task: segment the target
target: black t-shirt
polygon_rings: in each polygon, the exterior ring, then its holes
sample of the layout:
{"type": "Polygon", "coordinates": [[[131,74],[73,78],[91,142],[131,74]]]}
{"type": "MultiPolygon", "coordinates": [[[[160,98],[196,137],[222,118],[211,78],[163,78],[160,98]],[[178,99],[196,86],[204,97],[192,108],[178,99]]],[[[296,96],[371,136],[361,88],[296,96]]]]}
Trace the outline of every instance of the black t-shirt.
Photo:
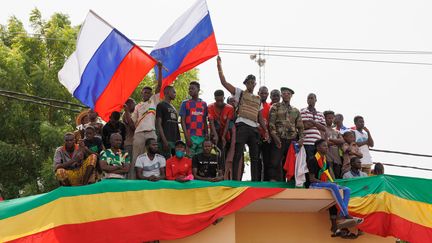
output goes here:
{"type": "Polygon", "coordinates": [[[178,123],[178,115],[176,110],[172,105],[165,101],[161,101],[157,106],[156,111],[156,117],[162,119],[162,126],[164,134],[168,142],[175,142],[179,140],[180,140],[180,135],[178,123]]]}
{"type": "Polygon", "coordinates": [[[202,153],[195,155],[192,159],[192,168],[197,168],[197,174],[202,177],[211,178],[215,178],[217,175],[217,171],[222,169],[216,155],[212,154],[210,156],[206,156],[202,153]]]}
{"type": "MultiPolygon", "coordinates": [[[[120,133],[124,142],[125,138],[126,138],[126,129],[125,125],[121,122],[120,121],[116,124],[118,125],[115,125],[110,122],[106,123],[103,127],[103,132],[102,136],[103,140],[103,143],[106,149],[107,149],[111,148],[110,139],[111,134],[116,133],[120,133]]],[[[123,143],[122,146],[123,148],[123,143]]]]}
{"type": "Polygon", "coordinates": [[[85,146],[90,150],[98,154],[103,150],[102,145],[102,139],[98,138],[99,137],[95,137],[91,140],[89,140],[85,139],[84,142],[85,146]]]}
{"type": "MultiPolygon", "coordinates": [[[[320,178],[317,178],[320,170],[321,170],[320,166],[318,164],[317,160],[314,155],[312,158],[311,156],[307,162],[307,166],[309,171],[306,175],[306,179],[305,186],[307,188],[309,188],[310,182],[311,184],[310,180],[309,173],[315,174],[314,175],[316,179],[318,179],[320,178]]],[[[326,164],[326,169],[328,169],[329,164],[328,160],[326,164]]]]}

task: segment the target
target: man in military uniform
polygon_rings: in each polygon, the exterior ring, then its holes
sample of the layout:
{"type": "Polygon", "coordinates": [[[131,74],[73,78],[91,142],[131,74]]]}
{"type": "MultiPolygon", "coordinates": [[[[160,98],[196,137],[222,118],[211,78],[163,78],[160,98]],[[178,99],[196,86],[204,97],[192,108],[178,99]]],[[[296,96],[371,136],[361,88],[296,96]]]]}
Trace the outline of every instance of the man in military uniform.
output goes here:
{"type": "Polygon", "coordinates": [[[300,113],[298,109],[290,105],[290,101],[294,92],[291,88],[282,87],[281,90],[282,102],[273,104],[269,113],[269,128],[272,140],[272,144],[270,164],[266,166],[267,170],[267,175],[270,181],[283,181],[283,163],[287,154],[289,147],[293,141],[298,141],[301,146],[303,139],[303,132],[304,128],[300,113]]]}
{"type": "Polygon", "coordinates": [[[262,105],[259,96],[253,94],[253,91],[256,85],[256,79],[254,75],[248,75],[243,83],[246,87],[246,90],[242,90],[233,86],[233,85],[227,82],[223,73],[220,56],[217,59],[217,66],[221,83],[233,96],[236,103],[237,110],[235,123],[236,129],[236,139],[232,170],[232,180],[240,180],[242,168],[240,163],[246,143],[248,145],[251,164],[251,175],[252,181],[260,181],[261,175],[259,168],[259,136],[258,127],[261,126],[264,132],[264,138],[267,142],[269,139],[268,131],[261,113],[262,105]]]}

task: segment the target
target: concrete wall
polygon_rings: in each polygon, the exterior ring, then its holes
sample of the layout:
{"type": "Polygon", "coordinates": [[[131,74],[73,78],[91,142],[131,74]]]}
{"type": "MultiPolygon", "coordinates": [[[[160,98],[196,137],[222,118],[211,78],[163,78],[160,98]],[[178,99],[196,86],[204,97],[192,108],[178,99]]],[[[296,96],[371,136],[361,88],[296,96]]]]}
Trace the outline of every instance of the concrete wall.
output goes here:
{"type": "Polygon", "coordinates": [[[265,243],[285,243],[289,242],[300,243],[344,243],[350,242],[357,243],[394,243],[397,239],[390,237],[385,238],[373,235],[365,234],[354,240],[349,240],[338,237],[332,239],[330,231],[330,224],[328,216],[328,212],[316,213],[256,213],[240,212],[226,217],[219,224],[210,226],[204,230],[194,235],[182,239],[171,241],[160,241],[164,243],[265,243]]]}
{"type": "MultiPolygon", "coordinates": [[[[320,213],[236,213],[236,242],[243,243],[266,243],[270,242],[274,243],[285,242],[306,243],[347,242],[347,240],[339,237],[332,238],[330,231],[330,224],[328,212],[320,213]]],[[[390,242],[394,243],[396,240],[390,237],[386,238],[368,234],[364,234],[356,239],[348,241],[358,243],[371,243],[390,242]]]]}

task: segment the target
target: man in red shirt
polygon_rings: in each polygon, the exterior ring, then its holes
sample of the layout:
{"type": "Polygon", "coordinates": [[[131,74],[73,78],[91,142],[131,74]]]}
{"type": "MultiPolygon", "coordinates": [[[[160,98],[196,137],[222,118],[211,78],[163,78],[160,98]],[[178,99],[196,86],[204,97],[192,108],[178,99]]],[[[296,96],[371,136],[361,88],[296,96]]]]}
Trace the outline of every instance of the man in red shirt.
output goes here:
{"type": "Polygon", "coordinates": [[[185,157],[186,144],[180,140],[175,143],[175,156],[169,158],[166,162],[166,180],[175,180],[181,182],[185,182],[193,179],[192,170],[192,159],[185,157]]]}
{"type": "Polygon", "coordinates": [[[229,131],[230,123],[234,118],[234,109],[231,105],[224,103],[224,94],[223,90],[217,90],[214,92],[215,102],[208,105],[208,116],[210,127],[211,135],[214,145],[215,143],[222,152],[224,159],[226,155],[229,148],[229,142],[231,139],[231,135],[229,131]]]}

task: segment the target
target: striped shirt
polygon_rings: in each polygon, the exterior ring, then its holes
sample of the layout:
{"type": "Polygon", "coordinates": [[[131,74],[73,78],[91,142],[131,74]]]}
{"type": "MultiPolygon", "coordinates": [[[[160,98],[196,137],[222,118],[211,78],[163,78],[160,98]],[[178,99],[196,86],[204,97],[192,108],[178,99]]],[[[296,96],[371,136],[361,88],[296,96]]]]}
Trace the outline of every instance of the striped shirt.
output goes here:
{"type": "MultiPolygon", "coordinates": [[[[325,126],[325,119],[323,113],[316,111],[315,113],[311,111],[308,110],[308,108],[303,108],[301,111],[301,117],[303,122],[306,121],[310,121],[312,120],[325,126]]],[[[303,133],[304,135],[304,145],[314,145],[315,141],[316,141],[321,138],[321,134],[319,130],[315,127],[311,127],[313,128],[305,129],[303,133]]]]}
{"type": "Polygon", "coordinates": [[[136,130],[135,128],[135,133],[142,132],[154,131],[155,129],[156,113],[156,107],[160,101],[160,98],[159,93],[151,96],[149,100],[144,102],[141,102],[137,105],[136,106],[134,111],[131,116],[132,119],[135,124],[136,130]]]}

